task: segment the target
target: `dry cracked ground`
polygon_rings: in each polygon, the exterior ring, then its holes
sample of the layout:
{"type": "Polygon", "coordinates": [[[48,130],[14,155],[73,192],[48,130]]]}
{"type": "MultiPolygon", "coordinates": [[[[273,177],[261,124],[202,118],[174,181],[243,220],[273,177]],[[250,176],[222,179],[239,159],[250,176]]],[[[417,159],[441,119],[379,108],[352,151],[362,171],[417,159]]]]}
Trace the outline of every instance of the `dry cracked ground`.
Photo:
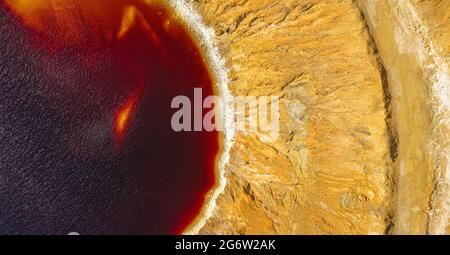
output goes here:
{"type": "Polygon", "coordinates": [[[448,234],[449,174],[449,114],[450,0],[196,0],[192,3],[207,25],[214,29],[219,49],[226,62],[231,82],[229,86],[233,95],[279,96],[281,112],[281,137],[275,142],[264,142],[259,133],[236,133],[231,151],[231,159],[225,169],[227,182],[225,190],[219,197],[213,214],[199,231],[203,234],[448,234]]]}

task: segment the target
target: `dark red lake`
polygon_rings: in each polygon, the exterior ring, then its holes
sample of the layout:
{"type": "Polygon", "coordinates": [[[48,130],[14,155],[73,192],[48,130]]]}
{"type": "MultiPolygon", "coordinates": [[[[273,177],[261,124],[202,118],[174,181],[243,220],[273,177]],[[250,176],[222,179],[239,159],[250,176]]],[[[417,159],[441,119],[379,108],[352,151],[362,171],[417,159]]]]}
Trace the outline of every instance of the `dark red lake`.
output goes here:
{"type": "Polygon", "coordinates": [[[162,5],[149,5],[140,0],[109,1],[105,0],[74,1],[46,0],[32,7],[2,0],[0,6],[0,234],[66,234],[70,232],[85,234],[170,234],[179,233],[196,218],[204,204],[205,196],[215,184],[215,160],[219,150],[219,140],[217,132],[174,132],[171,127],[171,118],[176,109],[171,109],[171,100],[180,94],[193,98],[194,87],[203,87],[203,98],[213,94],[213,83],[201,52],[185,27],[162,5]]]}

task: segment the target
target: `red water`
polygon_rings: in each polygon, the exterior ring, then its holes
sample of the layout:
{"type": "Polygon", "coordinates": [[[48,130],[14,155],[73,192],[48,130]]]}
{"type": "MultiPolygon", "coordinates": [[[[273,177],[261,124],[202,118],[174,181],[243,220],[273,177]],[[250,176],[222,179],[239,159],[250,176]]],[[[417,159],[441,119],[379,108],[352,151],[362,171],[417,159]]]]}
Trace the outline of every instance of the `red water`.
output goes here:
{"type": "MultiPolygon", "coordinates": [[[[54,233],[75,231],[84,234],[109,233],[138,234],[179,234],[198,214],[204,203],[204,197],[215,184],[215,159],[218,152],[218,134],[214,132],[174,132],[171,127],[171,117],[176,110],[169,107],[174,96],[183,95],[193,98],[194,87],[203,87],[203,98],[213,94],[213,84],[206,65],[200,52],[190,34],[165,6],[158,4],[149,5],[140,0],[111,1],[107,0],[89,0],[69,1],[57,0],[29,1],[25,0],[17,2],[6,1],[9,12],[18,25],[13,32],[23,34],[21,46],[15,46],[19,53],[23,48],[36,53],[30,62],[43,81],[33,86],[47,100],[35,103],[45,110],[45,116],[33,116],[43,123],[44,130],[63,130],[52,137],[42,134],[41,138],[50,141],[39,145],[43,151],[58,151],[65,169],[43,159],[39,166],[54,167],[56,191],[65,189],[71,179],[71,194],[66,198],[49,200],[51,205],[36,203],[53,227],[44,227],[30,209],[30,215],[23,215],[29,222],[29,229],[22,227],[22,232],[29,233],[40,229],[54,233]],[[59,201],[76,213],[55,213],[53,209],[59,201]],[[45,215],[46,205],[50,211],[45,215]]],[[[59,197],[47,190],[40,195],[59,197]]],[[[46,180],[44,176],[39,176],[40,180],[46,180]]]]}

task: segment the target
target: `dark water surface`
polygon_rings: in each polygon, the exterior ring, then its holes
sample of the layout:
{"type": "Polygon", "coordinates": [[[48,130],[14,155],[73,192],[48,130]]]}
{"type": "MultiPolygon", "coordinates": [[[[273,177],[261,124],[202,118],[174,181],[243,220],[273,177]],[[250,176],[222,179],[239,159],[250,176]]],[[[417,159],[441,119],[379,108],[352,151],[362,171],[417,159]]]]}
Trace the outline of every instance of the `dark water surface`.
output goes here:
{"type": "Polygon", "coordinates": [[[215,184],[215,158],[218,152],[218,133],[192,132],[177,133],[171,130],[170,119],[175,111],[169,107],[173,97],[179,95],[193,96],[194,87],[203,87],[203,97],[213,94],[212,80],[200,53],[188,32],[171,15],[162,5],[149,6],[138,0],[114,1],[99,0],[89,6],[88,1],[74,1],[58,10],[47,7],[34,13],[37,18],[6,5],[4,0],[0,1],[0,234],[66,234],[73,231],[82,234],[158,234],[179,233],[194,219],[203,205],[205,195],[215,184]]]}

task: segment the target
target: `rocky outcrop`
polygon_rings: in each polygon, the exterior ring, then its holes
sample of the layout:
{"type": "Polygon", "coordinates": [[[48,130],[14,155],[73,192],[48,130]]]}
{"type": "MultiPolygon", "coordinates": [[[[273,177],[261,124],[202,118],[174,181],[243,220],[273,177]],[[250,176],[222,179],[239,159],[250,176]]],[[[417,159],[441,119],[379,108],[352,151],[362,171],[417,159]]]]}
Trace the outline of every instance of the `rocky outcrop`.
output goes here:
{"type": "Polygon", "coordinates": [[[194,2],[206,23],[214,28],[222,54],[226,59],[231,80],[229,87],[234,95],[266,96],[271,95],[280,96],[281,120],[281,136],[276,142],[268,143],[261,140],[258,133],[236,133],[230,155],[231,159],[225,170],[227,184],[224,192],[218,197],[216,209],[200,232],[206,234],[257,234],[272,233],[283,234],[384,233],[388,225],[391,190],[390,174],[392,170],[391,165],[383,82],[383,74],[372,46],[368,32],[359,10],[351,1],[238,0],[211,0],[194,2]]]}

